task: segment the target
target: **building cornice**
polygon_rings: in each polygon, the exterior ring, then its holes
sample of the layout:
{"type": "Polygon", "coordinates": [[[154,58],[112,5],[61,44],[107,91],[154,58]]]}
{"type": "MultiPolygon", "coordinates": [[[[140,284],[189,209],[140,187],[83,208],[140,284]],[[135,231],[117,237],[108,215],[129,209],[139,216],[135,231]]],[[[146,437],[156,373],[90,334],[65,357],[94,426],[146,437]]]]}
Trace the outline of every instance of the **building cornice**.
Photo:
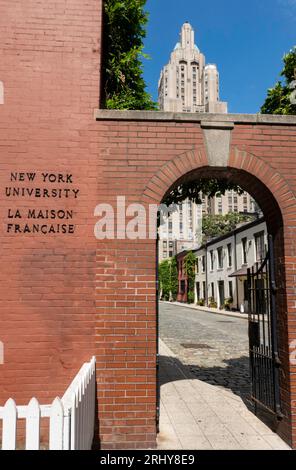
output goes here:
{"type": "Polygon", "coordinates": [[[244,224],[229,232],[223,235],[214,238],[209,241],[198,248],[191,250],[187,250],[190,251],[197,252],[203,249],[207,249],[208,247],[232,237],[240,233],[252,228],[265,222],[265,219],[266,218],[262,217],[254,221],[244,224]]]}
{"type": "Polygon", "coordinates": [[[251,124],[257,124],[296,126],[296,116],[292,115],[274,115],[252,114],[225,114],[203,113],[178,113],[158,111],[117,110],[95,109],[94,114],[95,120],[100,121],[132,121],[175,122],[186,123],[188,122],[199,123],[204,126],[208,123],[215,123],[216,126],[218,123],[251,124]]]}

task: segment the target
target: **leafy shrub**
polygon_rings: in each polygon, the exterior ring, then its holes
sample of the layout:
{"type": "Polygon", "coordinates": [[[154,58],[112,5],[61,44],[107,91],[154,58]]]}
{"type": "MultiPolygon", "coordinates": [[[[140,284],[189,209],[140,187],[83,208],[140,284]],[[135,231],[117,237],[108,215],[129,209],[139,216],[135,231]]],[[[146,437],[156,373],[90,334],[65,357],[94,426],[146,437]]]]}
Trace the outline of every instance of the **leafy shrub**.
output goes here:
{"type": "Polygon", "coordinates": [[[208,307],[211,308],[217,308],[218,304],[217,306],[217,303],[213,297],[210,297],[208,301],[208,307]]]}
{"type": "Polygon", "coordinates": [[[143,40],[146,35],[145,27],[148,20],[148,16],[144,9],[146,0],[104,0],[104,62],[103,66],[104,74],[103,80],[104,86],[103,92],[104,106],[109,109],[133,110],[145,110],[156,109],[156,104],[152,101],[151,97],[145,90],[146,86],[143,77],[142,63],[140,59],[148,57],[143,53],[143,40]]]}
{"type": "Polygon", "coordinates": [[[189,291],[187,297],[187,303],[191,304],[194,303],[194,293],[191,291],[189,291]]]}

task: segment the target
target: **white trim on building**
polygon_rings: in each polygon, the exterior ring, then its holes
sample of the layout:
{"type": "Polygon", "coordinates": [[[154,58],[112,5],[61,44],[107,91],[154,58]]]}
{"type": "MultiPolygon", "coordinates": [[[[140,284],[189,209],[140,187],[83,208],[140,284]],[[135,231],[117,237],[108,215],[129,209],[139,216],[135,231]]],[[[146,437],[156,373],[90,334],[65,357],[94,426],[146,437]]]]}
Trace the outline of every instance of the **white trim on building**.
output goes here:
{"type": "Polygon", "coordinates": [[[216,304],[218,308],[222,308],[226,300],[230,304],[230,308],[247,312],[248,310],[246,284],[246,271],[258,262],[262,261],[267,251],[267,228],[263,218],[256,221],[244,225],[224,236],[212,240],[193,252],[198,259],[198,269],[195,278],[195,304],[204,299],[205,305],[216,304]],[[206,259],[205,266],[205,272],[202,272],[202,259],[206,259]],[[232,297],[232,302],[228,301],[232,297]]]}

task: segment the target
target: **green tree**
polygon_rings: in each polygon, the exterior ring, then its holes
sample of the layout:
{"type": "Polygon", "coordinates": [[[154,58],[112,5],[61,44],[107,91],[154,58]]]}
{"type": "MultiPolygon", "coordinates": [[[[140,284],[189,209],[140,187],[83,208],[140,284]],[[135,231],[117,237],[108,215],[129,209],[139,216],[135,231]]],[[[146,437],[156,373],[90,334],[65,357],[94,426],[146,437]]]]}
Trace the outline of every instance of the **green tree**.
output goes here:
{"type": "Polygon", "coordinates": [[[171,259],[171,263],[170,282],[170,288],[172,300],[176,300],[178,292],[178,269],[176,256],[171,259]]]}
{"type": "Polygon", "coordinates": [[[231,181],[227,179],[208,178],[200,178],[193,181],[185,182],[173,188],[169,191],[165,197],[163,202],[168,206],[175,203],[176,204],[180,203],[188,198],[190,200],[198,204],[202,204],[202,197],[205,196],[212,197],[221,195],[225,195],[226,190],[233,190],[239,194],[243,194],[243,189],[239,186],[231,181]]]}
{"type": "Polygon", "coordinates": [[[158,273],[159,284],[161,299],[166,300],[176,300],[178,291],[178,275],[177,262],[176,257],[172,257],[174,258],[164,260],[159,264],[158,273]]]}
{"type": "Polygon", "coordinates": [[[271,114],[296,115],[296,46],[294,46],[289,53],[285,54],[283,58],[284,66],[280,75],[285,79],[282,81],[278,81],[274,87],[269,89],[267,93],[267,97],[261,109],[261,114],[271,114]]]}
{"type": "Polygon", "coordinates": [[[170,261],[168,260],[164,260],[159,264],[158,273],[159,287],[160,291],[160,295],[163,300],[169,300],[170,296],[170,261]]]}
{"type": "Polygon", "coordinates": [[[219,236],[226,234],[235,229],[238,224],[251,221],[255,218],[251,215],[247,215],[236,213],[229,213],[225,215],[207,215],[203,217],[202,223],[203,243],[210,239],[219,236]]]}
{"type": "Polygon", "coordinates": [[[104,75],[103,79],[104,87],[104,106],[109,109],[125,109],[144,110],[155,109],[156,107],[150,96],[145,90],[146,86],[142,74],[143,74],[141,58],[148,58],[143,52],[143,40],[146,34],[145,27],[148,19],[148,15],[144,10],[146,0],[105,0],[104,5],[104,75]]]}

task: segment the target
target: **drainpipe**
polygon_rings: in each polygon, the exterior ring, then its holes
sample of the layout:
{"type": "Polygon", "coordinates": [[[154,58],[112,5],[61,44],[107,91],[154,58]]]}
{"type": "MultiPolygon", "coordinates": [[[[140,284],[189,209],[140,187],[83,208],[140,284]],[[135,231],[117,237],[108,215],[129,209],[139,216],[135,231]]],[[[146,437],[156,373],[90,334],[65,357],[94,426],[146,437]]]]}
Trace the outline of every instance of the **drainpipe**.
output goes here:
{"type": "MultiPolygon", "coordinates": [[[[234,235],[234,250],[235,266],[235,270],[236,272],[238,268],[237,265],[237,245],[236,243],[237,239],[237,235],[235,230],[234,235]]],[[[239,312],[239,303],[238,286],[238,278],[236,275],[235,279],[236,285],[236,295],[237,309],[239,312]]]]}

